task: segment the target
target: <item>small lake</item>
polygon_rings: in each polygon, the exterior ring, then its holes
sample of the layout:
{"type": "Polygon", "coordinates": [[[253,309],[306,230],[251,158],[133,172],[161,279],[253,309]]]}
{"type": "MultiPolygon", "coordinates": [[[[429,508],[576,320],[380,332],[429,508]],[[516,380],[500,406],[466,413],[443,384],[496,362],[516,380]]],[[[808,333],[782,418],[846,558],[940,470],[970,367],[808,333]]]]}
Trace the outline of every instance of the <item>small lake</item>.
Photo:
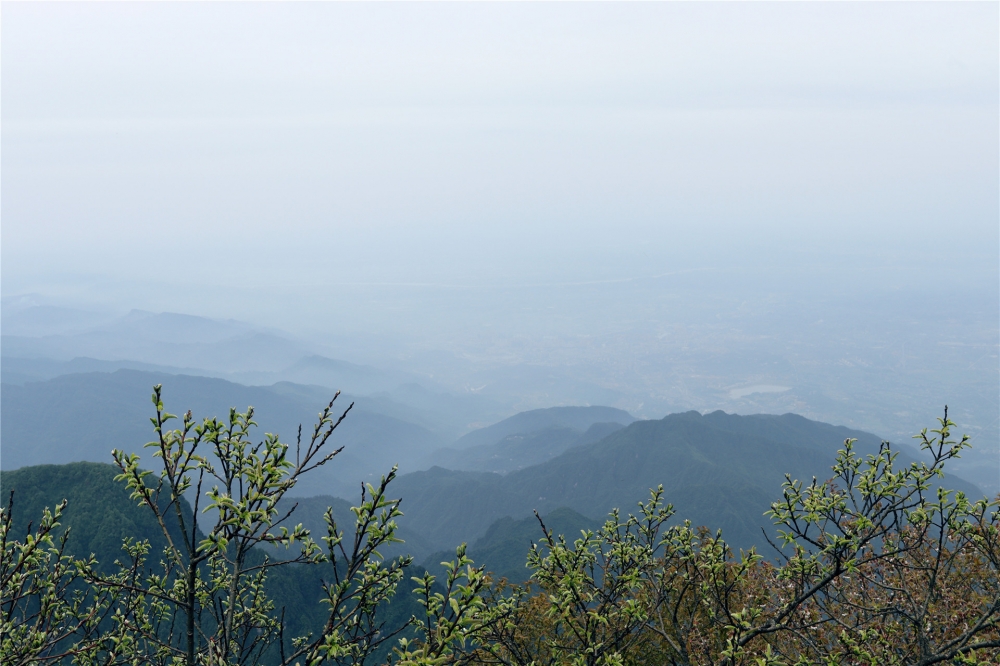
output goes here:
{"type": "Polygon", "coordinates": [[[752,386],[729,390],[729,397],[732,399],[739,399],[757,393],[780,393],[790,390],[790,387],[775,385],[754,385],[752,386]]]}

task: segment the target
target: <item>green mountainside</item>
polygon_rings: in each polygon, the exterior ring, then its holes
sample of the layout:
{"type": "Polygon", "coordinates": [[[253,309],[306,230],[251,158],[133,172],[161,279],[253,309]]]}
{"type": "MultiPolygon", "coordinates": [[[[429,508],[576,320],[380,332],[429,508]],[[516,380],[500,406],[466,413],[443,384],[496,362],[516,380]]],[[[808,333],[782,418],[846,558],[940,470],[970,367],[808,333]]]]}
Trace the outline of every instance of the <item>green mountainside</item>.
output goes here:
{"type": "MultiPolygon", "coordinates": [[[[352,524],[354,517],[350,506],[358,504],[358,496],[351,502],[341,498],[327,495],[304,497],[285,497],[278,504],[278,515],[283,515],[294,507],[294,511],[288,523],[293,526],[300,523],[309,530],[318,544],[320,538],[326,535],[327,529],[324,516],[328,507],[333,509],[333,516],[340,526],[352,524]]],[[[400,521],[397,535],[404,543],[387,545],[380,551],[385,558],[391,558],[406,554],[412,555],[416,561],[420,561],[430,553],[446,546],[428,541],[425,536],[409,527],[404,516],[400,521]]],[[[450,552],[454,557],[454,547],[450,552]]]]}
{"type": "MultiPolygon", "coordinates": [[[[508,516],[500,519],[490,525],[485,534],[474,542],[468,549],[469,556],[478,564],[484,564],[497,578],[502,577],[513,583],[522,583],[528,579],[529,571],[526,567],[527,553],[532,543],[540,544],[544,536],[536,516],[516,520],[508,516]]],[[[552,533],[564,535],[571,542],[584,530],[595,530],[600,527],[602,521],[592,520],[566,507],[555,510],[542,517],[547,529],[552,533]]],[[[454,551],[443,550],[426,557],[423,562],[425,568],[434,572],[443,562],[454,558],[454,551]]]]}
{"type": "MultiPolygon", "coordinates": [[[[846,437],[857,437],[859,452],[876,451],[880,440],[873,435],[812,421],[796,415],[736,416],[720,412],[704,415],[690,411],[655,421],[638,421],[595,443],[571,448],[549,461],[502,476],[494,473],[451,471],[439,467],[400,476],[394,493],[405,498],[405,524],[438,543],[474,542],[490,524],[503,517],[524,518],[536,510],[543,515],[563,506],[599,521],[615,506],[626,512],[647,497],[650,489],[663,484],[666,501],[675,504],[678,519],[690,519],[694,524],[723,529],[725,537],[737,548],[763,543],[762,527],[770,532],[770,524],[763,514],[780,495],[785,473],[802,480],[829,478],[834,457],[846,437]]],[[[982,494],[975,486],[951,476],[947,485],[977,496],[982,494]]],[[[901,448],[901,461],[912,460],[912,447],[901,448]]]]}
{"type": "MultiPolygon", "coordinates": [[[[119,469],[111,464],[80,462],[62,465],[41,465],[3,472],[0,476],[0,492],[5,508],[13,491],[13,522],[16,538],[23,539],[30,524],[37,525],[45,508],[53,509],[63,499],[69,500],[57,535],[71,529],[66,551],[81,559],[94,554],[105,570],[121,555],[122,540],[127,537],[150,540],[153,553],[161,553],[166,541],[152,513],[131,500],[125,484],[113,480],[119,469]]],[[[184,510],[189,517],[190,511],[185,501],[184,510]]]]}
{"type": "MultiPolygon", "coordinates": [[[[659,484],[664,484],[666,501],[675,505],[677,518],[722,531],[728,543],[737,548],[766,545],[761,530],[772,531],[764,512],[779,497],[785,473],[799,479],[828,478],[835,454],[845,438],[855,436],[860,454],[875,451],[880,443],[876,436],[809,420],[792,414],[780,416],[687,412],[655,421],[637,421],[595,442],[579,444],[542,463],[505,474],[438,468],[400,475],[390,488],[390,497],[403,497],[399,535],[405,542],[384,550],[387,558],[408,552],[417,558],[409,573],[440,572],[440,563],[454,558],[454,547],[463,541],[470,544],[469,555],[496,575],[517,583],[526,580],[525,560],[530,543],[540,541],[542,532],[531,510],[537,510],[551,531],[573,540],[582,530],[596,528],[613,507],[627,514],[659,484]]],[[[151,540],[154,553],[162,549],[162,536],[149,514],[130,500],[123,485],[114,481],[116,468],[109,464],[83,462],[70,464],[30,466],[2,472],[0,489],[4,496],[15,490],[14,519],[19,532],[64,497],[70,501],[62,523],[72,531],[68,550],[80,557],[93,553],[106,568],[112,566],[125,536],[151,540]]],[[[317,629],[324,619],[320,584],[330,576],[325,566],[295,566],[277,568],[266,585],[278,608],[284,608],[290,632],[301,633],[317,629]]],[[[303,523],[318,538],[326,534],[322,516],[329,506],[343,529],[351,524],[350,502],[331,495],[284,498],[282,510],[297,506],[289,524],[303,523]]],[[[386,611],[394,624],[420,611],[406,581],[386,611]]],[[[945,484],[976,497],[983,493],[963,480],[950,476],[945,484]]],[[[912,459],[912,449],[901,450],[901,463],[912,459]]],[[[337,457],[327,467],[340,465],[337,457]]]]}
{"type": "MultiPolygon", "coordinates": [[[[80,559],[93,554],[105,572],[115,571],[114,560],[121,557],[122,538],[148,539],[151,545],[150,558],[154,562],[167,544],[151,512],[132,501],[124,483],[116,482],[117,467],[112,464],[80,462],[61,465],[40,465],[3,472],[0,476],[0,490],[5,502],[14,491],[13,514],[16,538],[23,540],[30,522],[36,526],[44,508],[51,508],[64,499],[69,500],[57,535],[68,529],[67,551],[80,559]]],[[[275,603],[276,612],[283,613],[290,634],[297,635],[318,631],[326,619],[326,608],[323,603],[322,582],[331,580],[330,564],[312,566],[292,565],[271,569],[267,585],[268,595],[275,603]]],[[[415,564],[410,567],[394,599],[384,611],[387,627],[399,626],[420,610],[412,591],[410,576],[423,576],[424,568],[415,564]]],[[[297,510],[291,523],[310,521],[304,515],[319,516],[321,524],[313,536],[321,544],[320,538],[327,533],[321,517],[329,504],[319,505],[333,499],[334,514],[345,531],[353,530],[349,502],[338,498],[317,497],[302,500],[302,518],[297,510]]],[[[190,524],[190,507],[185,501],[182,505],[186,523],[190,524]]],[[[380,653],[384,656],[392,646],[386,645],[380,653]]],[[[272,558],[284,555],[269,553],[272,558]]],[[[175,530],[171,538],[179,538],[175,530]]],[[[383,553],[388,558],[395,554],[383,553]]]]}
{"type": "MultiPolygon", "coordinates": [[[[613,507],[628,512],[660,483],[681,519],[722,531],[736,548],[764,544],[762,529],[771,530],[764,513],[779,496],[786,473],[801,480],[830,477],[830,467],[845,438],[855,437],[861,453],[876,451],[880,440],[872,435],[787,414],[782,416],[682,413],[654,421],[636,421],[624,411],[605,407],[561,407],[521,413],[460,438],[453,449],[440,449],[441,439],[426,427],[379,412],[399,407],[388,395],[361,399],[330,442],[346,448],[333,461],[303,478],[284,503],[299,502],[295,520],[322,535],[322,513],[330,505],[339,521],[349,517],[349,503],[336,496],[357,498],[362,481],[375,482],[397,462],[401,472],[389,494],[403,499],[399,534],[407,542],[385,554],[411,553],[420,561],[465,541],[489,563],[510,572],[515,565],[489,531],[506,519],[519,524],[536,510],[543,516],[564,508],[592,521],[601,521],[613,507]],[[415,472],[432,452],[442,464],[415,472]]],[[[196,415],[225,415],[231,406],[255,405],[260,435],[275,431],[292,444],[300,422],[307,431],[325,399],[324,389],[281,382],[269,387],[244,386],[217,379],[121,369],[113,373],[67,375],[22,386],[3,384],[3,488],[10,487],[19,479],[52,476],[58,487],[78,487],[74,477],[91,467],[58,466],[26,467],[61,460],[108,461],[113,447],[139,453],[151,465],[150,453],[142,447],[151,438],[149,392],[153,383],[163,382],[167,408],[179,412],[190,407],[196,415]]],[[[147,534],[140,515],[115,494],[109,471],[91,485],[108,491],[71,497],[69,517],[82,506],[122,503],[123,508],[83,517],[79,546],[109,555],[124,534],[147,534]]],[[[42,506],[30,490],[17,497],[29,515],[38,515],[42,506]]],[[[947,485],[980,496],[978,488],[952,477],[947,485]]],[[[913,449],[903,446],[902,460],[912,459],[913,449]]]]}
{"type": "MultiPolygon", "coordinates": [[[[96,556],[103,569],[110,571],[116,558],[120,558],[122,540],[127,537],[150,540],[152,553],[160,553],[166,543],[151,513],[131,500],[124,484],[113,480],[119,470],[111,464],[81,462],[62,465],[41,465],[5,472],[0,477],[0,491],[5,500],[14,492],[15,534],[22,538],[31,523],[37,524],[44,508],[51,508],[64,498],[69,501],[58,533],[71,529],[66,551],[78,557],[96,556]]],[[[477,564],[485,564],[498,575],[519,582],[526,578],[525,559],[530,542],[539,540],[541,532],[535,517],[518,521],[505,517],[494,523],[468,550],[477,564]]],[[[297,599],[319,598],[324,567],[295,567],[290,570],[280,568],[272,571],[272,584],[279,598],[287,598],[286,616],[297,617],[296,626],[306,626],[317,621],[314,612],[302,612],[303,605],[297,599]]],[[[342,528],[348,528],[353,517],[348,500],[329,496],[315,496],[304,498],[288,498],[279,505],[281,514],[295,506],[289,524],[302,523],[317,540],[327,533],[323,517],[327,507],[332,507],[334,516],[342,528]]],[[[404,517],[399,535],[405,542],[383,549],[382,555],[389,559],[407,552],[431,572],[440,571],[440,562],[454,559],[454,548],[444,544],[430,544],[412,529],[407,529],[404,517]]],[[[559,509],[545,516],[546,526],[558,533],[577,535],[581,529],[593,529],[599,524],[569,509],[559,509]]],[[[184,502],[185,520],[190,520],[190,508],[184,502]]]]}

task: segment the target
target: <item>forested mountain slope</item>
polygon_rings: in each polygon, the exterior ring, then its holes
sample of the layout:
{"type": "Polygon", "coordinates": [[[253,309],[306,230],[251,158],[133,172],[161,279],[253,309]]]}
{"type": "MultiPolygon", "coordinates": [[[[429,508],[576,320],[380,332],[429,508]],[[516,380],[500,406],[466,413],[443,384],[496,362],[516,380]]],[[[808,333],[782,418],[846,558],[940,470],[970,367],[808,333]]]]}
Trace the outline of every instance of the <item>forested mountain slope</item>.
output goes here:
{"type": "MultiPolygon", "coordinates": [[[[675,504],[678,519],[690,519],[694,524],[722,530],[729,541],[738,547],[764,543],[761,528],[769,529],[769,520],[762,514],[779,498],[786,473],[800,480],[829,479],[836,454],[846,437],[858,437],[858,451],[875,451],[880,441],[872,435],[808,420],[798,416],[743,416],[686,412],[655,421],[639,421],[592,444],[572,448],[549,461],[505,475],[454,471],[438,468],[400,476],[394,492],[405,498],[406,523],[435,542],[473,541],[484,533],[487,526],[506,515],[521,519],[537,509],[542,515],[562,506],[599,521],[615,506],[626,512],[648,496],[650,488],[663,484],[666,501],[675,504]]],[[[981,496],[978,488],[952,476],[945,484],[981,496]]],[[[900,455],[907,461],[909,448],[900,455]]]]}
{"type": "MultiPolygon", "coordinates": [[[[64,499],[69,501],[56,534],[69,530],[66,552],[78,558],[96,557],[101,570],[107,573],[116,571],[115,559],[124,559],[121,540],[128,538],[150,541],[150,562],[156,562],[160,557],[166,542],[151,511],[131,500],[125,483],[113,480],[119,471],[115,464],[85,463],[33,466],[5,472],[0,476],[0,490],[5,506],[13,490],[14,537],[23,541],[29,524],[37,525],[44,509],[51,508],[64,499]]],[[[327,616],[321,582],[331,580],[330,563],[307,566],[297,564],[270,569],[266,585],[268,595],[275,603],[275,614],[285,618],[287,631],[293,636],[319,632],[327,616]]],[[[411,565],[393,600],[383,611],[387,627],[399,627],[420,610],[412,591],[410,576],[423,576],[424,570],[420,565],[411,565]]],[[[316,497],[304,502],[309,514],[320,517],[320,525],[309,525],[317,531],[313,536],[323,549],[321,538],[327,534],[322,516],[331,499],[335,516],[345,533],[352,535],[354,524],[349,502],[338,498],[316,497]]],[[[190,505],[182,501],[182,511],[186,525],[191,525],[190,505]]],[[[286,552],[267,553],[272,560],[290,558],[294,554],[286,552]]],[[[175,525],[171,524],[173,540],[180,539],[175,525]]],[[[387,643],[379,653],[384,656],[392,646],[387,643]]],[[[293,522],[308,522],[296,513],[293,522]]],[[[385,552],[387,558],[397,554],[385,552]]]]}
{"type": "MultiPolygon", "coordinates": [[[[792,414],[741,416],[721,412],[672,414],[658,421],[636,421],[624,411],[605,407],[562,407],[521,413],[459,439],[463,447],[442,453],[440,436],[419,425],[372,410],[406,412],[385,395],[361,400],[331,439],[331,447],[346,447],[333,461],[305,477],[293,490],[296,497],[324,496],[321,501],[303,501],[302,520],[321,525],[322,510],[337,496],[356,499],[362,481],[376,481],[397,462],[401,472],[390,493],[402,499],[401,534],[418,557],[482,537],[493,523],[507,516],[519,520],[537,510],[543,515],[565,506],[592,520],[600,520],[615,506],[627,511],[661,483],[679,518],[722,530],[736,547],[763,543],[761,528],[770,526],[763,514],[780,495],[785,473],[799,479],[828,478],[834,457],[846,437],[858,437],[861,452],[875,451],[880,440],[873,435],[813,421],[792,414]],[[436,467],[417,472],[433,450],[450,466],[503,471],[507,475],[436,467]]],[[[108,462],[112,447],[140,453],[152,465],[151,453],[142,446],[152,438],[150,387],[162,381],[167,409],[179,413],[191,408],[196,416],[227,416],[230,407],[256,406],[257,437],[277,431],[285,442],[293,443],[300,423],[306,434],[327,396],[321,388],[290,384],[250,387],[210,378],[123,370],[115,372],[68,375],[22,386],[3,384],[2,467],[7,470],[40,463],[79,461],[108,462]]],[[[951,477],[946,485],[979,495],[977,488],[951,477]]],[[[338,402],[344,410],[351,400],[343,395],[338,402]]]]}
{"type": "MultiPolygon", "coordinates": [[[[30,523],[37,526],[45,508],[52,509],[64,499],[68,501],[57,535],[71,529],[66,551],[81,559],[94,554],[106,571],[122,553],[121,547],[123,538],[149,539],[152,553],[162,553],[166,541],[152,513],[132,500],[125,484],[113,480],[120,470],[112,464],[82,462],[63,465],[41,465],[3,472],[0,476],[0,496],[6,509],[13,493],[14,538],[23,539],[30,523]]],[[[186,517],[190,519],[190,509],[185,501],[183,505],[186,517]]]]}
{"type": "MultiPolygon", "coordinates": [[[[518,520],[508,517],[501,518],[490,525],[485,534],[469,546],[468,555],[479,565],[484,565],[498,578],[502,577],[513,583],[527,582],[531,572],[526,566],[528,552],[532,542],[544,550],[543,533],[538,520],[534,515],[518,520]]],[[[602,522],[590,519],[569,508],[559,508],[542,517],[546,527],[553,535],[564,535],[569,543],[579,537],[582,530],[597,530],[602,522]]],[[[454,550],[443,550],[426,557],[422,565],[431,572],[440,568],[440,563],[454,558],[454,550]]]]}

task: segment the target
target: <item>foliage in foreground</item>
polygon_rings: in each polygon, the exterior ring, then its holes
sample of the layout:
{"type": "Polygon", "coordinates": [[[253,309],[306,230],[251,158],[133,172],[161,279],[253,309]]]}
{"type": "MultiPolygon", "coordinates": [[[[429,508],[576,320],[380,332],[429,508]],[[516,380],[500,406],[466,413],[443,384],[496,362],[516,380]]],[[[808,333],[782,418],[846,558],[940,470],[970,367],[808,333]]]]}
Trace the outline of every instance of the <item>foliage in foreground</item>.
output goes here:
{"type": "Polygon", "coordinates": [[[945,463],[969,444],[949,440],[952,424],[945,415],[938,430],[918,436],[932,461],[896,469],[895,455],[886,443],[878,454],[859,459],[848,440],[838,457],[833,480],[806,484],[789,479],[770,513],[780,530],[779,559],[768,560],[754,550],[734,555],[720,536],[684,523],[666,526],[673,513],[657,489],[636,515],[621,520],[616,511],[598,532],[586,532],[572,544],[543,530],[547,556],[534,549],[528,558],[541,594],[521,594],[505,621],[492,625],[475,658],[481,663],[520,664],[933,664],[937,663],[994,664],[1000,660],[1000,538],[997,502],[975,501],[933,486],[945,463]]]}
{"type": "Polygon", "coordinates": [[[335,418],[331,400],[306,442],[300,433],[294,449],[271,435],[252,443],[253,410],[196,423],[189,412],[172,431],[158,385],[153,393],[155,440],[148,445],[160,468],[157,473],[141,469],[139,456],[112,453],[133,500],[154,517],[162,535],[162,552],[152,552],[150,542],[127,538],[114,568],[66,555],[67,532],[56,534],[64,503],[45,513],[38,527],[17,539],[9,503],[0,516],[0,612],[0,664],[156,664],[403,664],[606,665],[979,664],[1000,664],[1000,504],[943,490],[938,483],[946,463],[969,445],[968,439],[952,440],[947,410],[937,429],[917,435],[928,460],[899,467],[890,445],[862,459],[847,440],[828,482],[788,480],[769,513],[779,531],[766,556],[753,549],[735,554],[719,534],[678,521],[659,487],[634,515],[613,511],[603,526],[571,540],[551,532],[539,517],[539,539],[526,556],[532,579],[525,587],[494,580],[459,547],[440,579],[428,574],[413,579],[421,616],[390,625],[386,609],[404,576],[409,557],[385,561],[378,549],[394,542],[401,501],[386,494],[396,470],[365,490],[346,533],[327,511],[323,547],[276,506],[301,475],[332,460],[339,451],[324,448],[351,407],[335,418]],[[312,634],[292,636],[267,587],[268,576],[283,567],[325,567],[321,591],[326,621],[312,634]]]}

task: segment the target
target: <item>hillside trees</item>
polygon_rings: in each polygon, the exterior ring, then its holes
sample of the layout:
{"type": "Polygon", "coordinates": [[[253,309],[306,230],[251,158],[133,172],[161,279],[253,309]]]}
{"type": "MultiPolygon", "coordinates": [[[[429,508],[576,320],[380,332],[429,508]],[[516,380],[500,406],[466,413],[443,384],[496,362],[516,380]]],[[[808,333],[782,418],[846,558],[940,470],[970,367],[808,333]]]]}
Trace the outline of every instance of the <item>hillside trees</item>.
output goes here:
{"type": "Polygon", "coordinates": [[[572,544],[540,527],[547,556],[534,547],[527,559],[541,593],[531,596],[521,590],[505,597],[508,614],[504,621],[488,627],[478,653],[481,663],[602,665],[623,664],[719,665],[840,664],[996,664],[1000,658],[1000,525],[997,501],[973,500],[935,485],[946,463],[969,445],[966,437],[956,442],[949,437],[954,424],[945,414],[938,429],[918,435],[929,460],[898,468],[890,445],[862,460],[849,439],[839,453],[832,480],[805,484],[789,478],[771,513],[781,532],[776,558],[766,559],[754,549],[734,555],[721,536],[685,523],[666,526],[673,509],[662,504],[662,490],[656,490],[636,514],[623,519],[615,512],[598,532],[586,531],[572,544]]]}
{"type": "Polygon", "coordinates": [[[127,538],[115,568],[66,555],[67,534],[56,530],[65,505],[55,506],[22,541],[15,538],[9,504],[0,517],[3,628],[0,662],[15,664],[58,662],[86,664],[361,664],[381,661],[390,642],[395,644],[388,662],[408,666],[475,664],[546,666],[702,665],[707,666],[1000,664],[1000,500],[972,499],[940,486],[945,465],[970,445],[967,438],[955,441],[946,411],[937,428],[917,435],[926,459],[901,466],[889,443],[863,458],[847,439],[828,481],[787,479],[769,513],[779,531],[767,549],[734,552],[720,533],[678,521],[660,486],[631,514],[613,511],[603,525],[572,540],[553,532],[539,516],[539,537],[525,557],[532,577],[525,587],[494,579],[459,546],[441,578],[426,574],[413,578],[421,612],[407,623],[386,620],[411,558],[382,559],[379,549],[395,541],[401,501],[387,495],[396,470],[363,490],[352,529],[342,530],[328,509],[321,543],[276,506],[300,476],[336,457],[327,444],[351,407],[336,415],[333,399],[321,413],[311,435],[290,447],[271,435],[252,443],[253,411],[196,422],[189,412],[171,430],[158,385],[153,391],[155,440],[148,444],[159,470],[143,470],[138,456],[114,452],[119,479],[160,528],[159,553],[144,539],[127,538]],[[268,578],[300,567],[321,567],[326,571],[319,589],[323,619],[312,634],[293,636],[268,591],[268,578]]]}
{"type": "Polygon", "coordinates": [[[998,503],[950,492],[934,482],[943,475],[944,465],[969,446],[968,438],[950,439],[953,426],[945,411],[937,429],[916,436],[930,460],[897,469],[896,454],[886,442],[878,453],[862,460],[847,441],[828,482],[805,485],[788,479],[782,501],[774,503],[771,513],[779,527],[785,550],[789,550],[778,577],[789,586],[788,599],[765,618],[744,620],[733,645],[738,650],[758,636],[785,632],[795,637],[793,652],[815,660],[832,651],[858,661],[928,665],[963,657],[974,664],[981,650],[995,656],[1000,648],[1000,524],[998,503]]]}
{"type": "Polygon", "coordinates": [[[263,662],[316,664],[345,657],[358,664],[398,630],[384,627],[375,610],[392,596],[410,559],[403,556],[385,564],[377,549],[394,541],[400,500],[387,498],[386,490],[396,470],[363,492],[360,505],[354,508],[354,533],[345,535],[329,510],[326,515],[327,532],[322,549],[302,526],[289,524],[294,508],[279,516],[277,504],[302,475],[332,460],[341,449],[327,450],[328,441],[354,404],[337,417],[333,411],[336,395],[322,411],[310,437],[303,442],[301,429],[294,449],[269,433],[258,444],[249,439],[254,424],[252,407],[244,414],[231,409],[227,422],[209,418],[197,423],[189,412],[182,417],[179,429],[166,427],[175,417],[164,410],[160,385],[153,390],[155,440],[147,444],[162,467],[157,474],[140,468],[140,457],[115,450],[112,455],[134,500],[154,514],[167,544],[157,564],[145,543],[126,542],[126,562],[118,573],[106,576],[88,568],[88,580],[95,588],[113,593],[117,602],[112,626],[77,651],[77,660],[86,663],[121,663],[250,664],[263,662]],[[295,637],[284,635],[284,624],[264,588],[268,573],[277,567],[326,564],[330,570],[322,589],[328,617],[319,635],[295,637]],[[191,494],[192,512],[181,510],[185,494],[191,494]],[[280,548],[293,552],[285,559],[271,559],[280,548]],[[179,535],[170,528],[171,522],[179,526],[179,535]]]}
{"type": "Polygon", "coordinates": [[[94,640],[100,623],[109,610],[108,596],[82,585],[84,569],[93,567],[96,563],[92,558],[85,560],[75,558],[65,552],[70,531],[55,534],[67,504],[64,500],[51,509],[45,509],[36,528],[29,525],[22,540],[16,535],[13,519],[14,492],[11,492],[6,507],[0,507],[0,657],[0,663],[11,666],[57,662],[68,656],[65,648],[72,637],[84,643],[94,640]]]}

